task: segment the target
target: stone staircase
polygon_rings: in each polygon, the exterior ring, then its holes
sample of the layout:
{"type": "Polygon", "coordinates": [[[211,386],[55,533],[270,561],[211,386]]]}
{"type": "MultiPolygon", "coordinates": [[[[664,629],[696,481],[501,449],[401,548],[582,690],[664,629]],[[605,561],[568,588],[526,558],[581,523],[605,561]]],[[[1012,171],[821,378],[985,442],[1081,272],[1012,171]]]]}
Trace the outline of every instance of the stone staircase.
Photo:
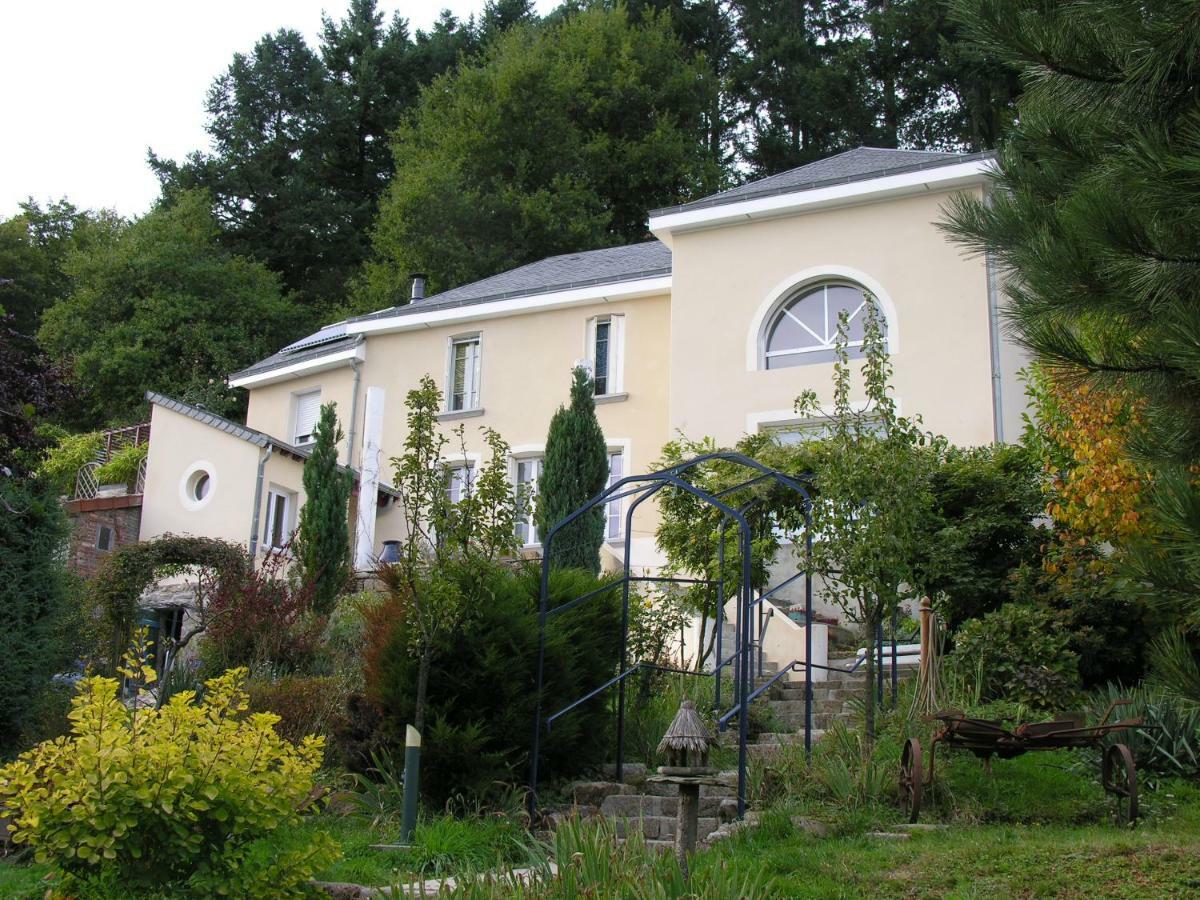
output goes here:
{"type": "MultiPolygon", "coordinates": [[[[638,828],[643,835],[647,846],[657,850],[671,850],[674,846],[678,805],[678,789],[675,785],[648,782],[645,764],[625,764],[621,783],[611,780],[576,783],[573,788],[574,812],[583,817],[601,815],[613,820],[618,836],[623,837],[638,828]]],[[[719,785],[701,785],[698,827],[699,840],[703,842],[722,825],[734,821],[737,815],[736,787],[737,771],[726,771],[716,776],[719,785]]],[[[615,777],[614,767],[608,766],[602,774],[610,779],[615,777]]]]}
{"type": "MultiPolygon", "coordinates": [[[[829,662],[836,670],[827,673],[827,680],[813,682],[812,739],[814,743],[838,722],[850,728],[856,716],[852,702],[865,696],[866,676],[862,666],[854,674],[847,671],[854,659],[837,659],[829,662]]],[[[779,681],[771,688],[767,702],[782,731],[760,734],[748,747],[749,752],[758,755],[769,755],[787,744],[803,744],[803,732],[805,716],[805,683],[801,681],[779,681]]],[[[915,674],[916,666],[901,665],[898,672],[900,680],[915,674]]],[[[891,676],[885,673],[885,680],[891,676]]]]}
{"type": "MultiPolygon", "coordinates": [[[[620,837],[640,828],[648,847],[665,851],[674,847],[679,789],[674,785],[648,782],[644,764],[625,764],[622,781],[615,781],[615,766],[606,766],[599,781],[577,782],[573,787],[574,813],[583,817],[599,815],[612,819],[620,837]]],[[[767,702],[781,730],[752,737],[747,751],[754,757],[769,757],[788,745],[802,745],[804,739],[805,683],[780,679],[757,703],[767,702]]],[[[827,673],[827,680],[813,682],[813,743],[837,722],[850,726],[855,716],[850,702],[863,696],[866,680],[862,669],[852,674],[845,670],[854,660],[846,659],[829,662],[838,670],[827,673]]],[[[719,785],[701,787],[698,835],[701,843],[737,818],[737,772],[728,770],[718,775],[719,785]]],[[[778,671],[773,663],[764,663],[764,674],[755,680],[760,686],[778,671]]],[[[901,679],[915,672],[914,666],[901,667],[901,679]]],[[[736,736],[736,730],[729,730],[725,739],[736,736]]]]}

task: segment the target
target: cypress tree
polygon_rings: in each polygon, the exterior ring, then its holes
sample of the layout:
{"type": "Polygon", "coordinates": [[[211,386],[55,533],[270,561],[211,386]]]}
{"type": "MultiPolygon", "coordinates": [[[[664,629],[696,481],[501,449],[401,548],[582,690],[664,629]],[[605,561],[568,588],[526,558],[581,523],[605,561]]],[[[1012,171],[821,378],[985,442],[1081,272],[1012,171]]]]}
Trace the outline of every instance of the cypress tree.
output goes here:
{"type": "Polygon", "coordinates": [[[1170,602],[1195,625],[1200,607],[1200,489],[1194,474],[1200,464],[1200,254],[1200,133],[1197,129],[1197,62],[1200,58],[1200,7],[1193,3],[1130,4],[1121,0],[1051,4],[1011,0],[956,0],[954,9],[983,48],[1017,67],[1030,87],[1019,102],[1017,124],[998,161],[997,185],[986,201],[962,199],[952,206],[948,228],[969,247],[989,254],[1007,273],[1008,314],[1013,333],[1057,379],[1122,391],[1143,405],[1144,426],[1134,437],[1131,452],[1152,471],[1154,485],[1150,514],[1159,533],[1151,546],[1136,548],[1138,580],[1154,584],[1157,600],[1170,602]]]}
{"type": "Polygon", "coordinates": [[[53,485],[38,477],[8,476],[0,465],[0,607],[5,615],[0,633],[0,702],[0,758],[18,748],[18,743],[34,723],[39,704],[51,686],[51,677],[72,662],[74,648],[71,639],[72,606],[63,555],[70,527],[53,485]]]}
{"type": "MultiPolygon", "coordinates": [[[[315,440],[311,455],[304,465],[303,478],[306,500],[300,511],[299,523],[294,549],[302,578],[314,584],[313,607],[318,613],[329,613],[333,608],[338,594],[345,588],[351,575],[348,507],[352,478],[351,473],[338,469],[337,444],[343,436],[336,417],[336,403],[323,404],[314,436],[315,440]]],[[[373,502],[372,497],[363,502],[373,502]]]]}
{"type": "MultiPolygon", "coordinates": [[[[569,407],[559,407],[550,422],[541,477],[538,486],[537,517],[539,531],[544,540],[551,527],[581,506],[605,487],[609,473],[607,444],[595,413],[593,379],[583,367],[573,369],[569,407]]],[[[552,564],[557,568],[579,568],[598,575],[600,569],[599,549],[604,539],[605,518],[603,506],[597,506],[557,533],[550,549],[552,564]]]]}

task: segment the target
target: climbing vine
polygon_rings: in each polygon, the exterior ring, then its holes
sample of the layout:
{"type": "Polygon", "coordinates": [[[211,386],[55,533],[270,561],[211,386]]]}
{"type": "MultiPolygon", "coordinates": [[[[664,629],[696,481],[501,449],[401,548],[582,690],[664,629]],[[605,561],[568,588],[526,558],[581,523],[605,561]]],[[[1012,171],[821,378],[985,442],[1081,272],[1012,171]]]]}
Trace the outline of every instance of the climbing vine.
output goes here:
{"type": "Polygon", "coordinates": [[[90,585],[90,604],[100,619],[102,634],[100,652],[105,658],[108,669],[114,666],[132,639],[141,596],[158,580],[192,567],[200,567],[202,582],[208,586],[197,598],[193,614],[194,625],[178,641],[174,650],[178,650],[208,626],[207,608],[214,597],[241,584],[250,573],[250,562],[240,545],[210,538],[168,535],[156,539],[120,547],[107,558],[90,585]]]}

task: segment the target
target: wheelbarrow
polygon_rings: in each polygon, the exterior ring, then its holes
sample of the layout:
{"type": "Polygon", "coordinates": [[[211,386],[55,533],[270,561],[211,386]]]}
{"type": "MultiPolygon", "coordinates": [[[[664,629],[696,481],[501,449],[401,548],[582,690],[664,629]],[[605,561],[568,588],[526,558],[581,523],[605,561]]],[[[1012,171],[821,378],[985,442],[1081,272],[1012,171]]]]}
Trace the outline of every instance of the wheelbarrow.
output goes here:
{"type": "MultiPolygon", "coordinates": [[[[969,751],[982,760],[985,768],[990,773],[991,758],[1010,759],[1029,752],[1068,749],[1097,748],[1104,737],[1115,732],[1142,725],[1142,718],[1109,722],[1115,707],[1130,704],[1129,699],[1118,699],[1111,703],[1100,722],[1092,726],[1085,725],[1082,715],[1044,722],[1022,724],[1011,730],[1004,727],[1004,721],[970,718],[960,711],[951,709],[937,712],[928,718],[943,723],[933,736],[929,752],[928,773],[924,771],[921,743],[917,738],[907,738],[902,753],[899,780],[900,804],[909,823],[917,822],[924,792],[933,782],[936,752],[939,743],[969,751]]],[[[1119,825],[1133,824],[1138,817],[1138,798],[1136,765],[1132,754],[1124,742],[1109,745],[1102,755],[1101,782],[1105,791],[1115,797],[1115,822],[1119,825]]]]}

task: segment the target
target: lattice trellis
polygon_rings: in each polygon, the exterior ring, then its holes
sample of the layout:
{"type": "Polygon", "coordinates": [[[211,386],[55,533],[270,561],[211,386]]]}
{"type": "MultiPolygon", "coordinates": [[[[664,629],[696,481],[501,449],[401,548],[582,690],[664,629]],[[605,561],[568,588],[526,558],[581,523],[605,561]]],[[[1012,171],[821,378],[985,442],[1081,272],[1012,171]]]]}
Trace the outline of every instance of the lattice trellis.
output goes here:
{"type": "Polygon", "coordinates": [[[78,471],[76,480],[74,498],[82,500],[92,499],[97,497],[99,485],[96,473],[102,463],[93,461],[83,465],[78,471]]]}

